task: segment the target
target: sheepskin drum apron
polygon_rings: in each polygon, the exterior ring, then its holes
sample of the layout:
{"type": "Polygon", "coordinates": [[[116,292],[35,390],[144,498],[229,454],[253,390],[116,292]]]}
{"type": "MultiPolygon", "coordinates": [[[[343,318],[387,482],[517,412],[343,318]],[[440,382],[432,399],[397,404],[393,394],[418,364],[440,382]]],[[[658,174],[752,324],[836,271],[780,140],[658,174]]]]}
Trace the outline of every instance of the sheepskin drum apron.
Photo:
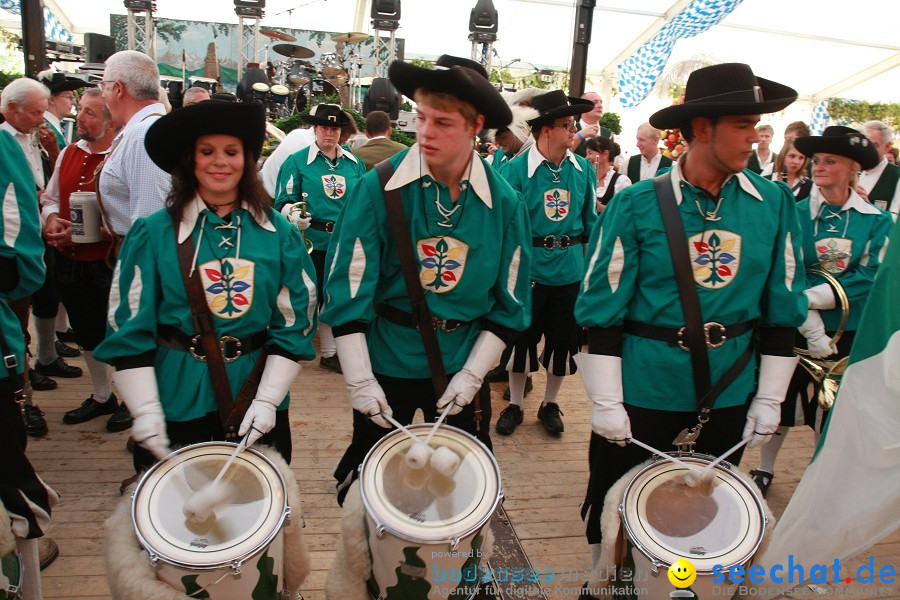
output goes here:
{"type": "Polygon", "coordinates": [[[194,492],[213,480],[238,444],[223,442],[206,442],[182,448],[155,465],[145,474],[135,490],[132,506],[132,515],[137,538],[149,555],[158,579],[187,594],[214,600],[280,599],[283,586],[283,526],[290,517],[284,477],[272,462],[256,450],[249,448],[239,454],[222,480],[228,487],[227,500],[215,510],[215,516],[202,523],[193,523],[187,520],[182,511],[185,502],[194,492]]]}
{"type": "Polygon", "coordinates": [[[15,550],[0,558],[0,600],[13,600],[21,597],[22,587],[24,576],[24,566],[17,552],[15,550]]]}
{"type": "MultiPolygon", "coordinates": [[[[368,453],[361,466],[360,490],[365,512],[366,535],[373,563],[368,588],[372,598],[414,600],[443,600],[451,596],[461,599],[474,597],[481,577],[488,567],[483,557],[491,551],[484,546],[490,519],[502,498],[500,472],[497,462],[485,446],[474,437],[454,427],[440,426],[429,444],[436,450],[445,446],[459,457],[459,465],[452,477],[446,477],[428,465],[417,471],[407,465],[405,455],[413,444],[409,437],[396,430],[382,438],[368,453]]],[[[424,423],[409,426],[409,431],[424,440],[433,425],[424,423]]]]}
{"type": "MultiPolygon", "coordinates": [[[[627,541],[624,566],[631,568],[634,575],[634,589],[648,588],[647,598],[665,598],[675,589],[668,579],[668,567],[681,558],[692,562],[698,577],[689,589],[702,599],[713,597],[712,569],[716,565],[721,565],[725,573],[733,565],[747,565],[762,543],[766,524],[766,512],[763,501],[752,484],[732,472],[733,467],[725,461],[714,467],[715,478],[710,486],[689,487],[683,482],[687,469],[671,461],[659,459],[638,472],[627,486],[619,510],[627,541]]],[[[716,458],[695,454],[675,454],[681,461],[702,470],[716,458]]]]}

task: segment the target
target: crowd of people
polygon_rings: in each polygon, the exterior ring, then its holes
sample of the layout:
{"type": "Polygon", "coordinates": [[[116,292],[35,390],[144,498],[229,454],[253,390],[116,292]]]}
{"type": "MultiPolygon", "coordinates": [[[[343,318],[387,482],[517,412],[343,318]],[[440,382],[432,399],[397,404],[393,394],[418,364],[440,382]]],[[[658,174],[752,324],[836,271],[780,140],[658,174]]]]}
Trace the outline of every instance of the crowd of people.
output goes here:
{"type": "Polygon", "coordinates": [[[796,101],[793,88],[757,77],[747,65],[732,63],[698,69],[689,77],[683,102],[657,112],[635,132],[636,155],[623,162],[619,142],[601,125],[602,99],[592,91],[577,99],[559,91],[528,90],[503,97],[480,65],[467,59],[442,55],[433,69],[395,61],[388,71],[393,86],[416,103],[416,143],[409,148],[392,141],[389,116],[376,110],[366,117],[364,146],[348,148],[352,117],[338,105],[318,104],[302,117],[311,128],[293,131],[258,169],[266,121],[260,104],[230,102],[188,89],[182,107],[170,112],[161,101],[156,62],[137,51],[113,54],[98,87],[87,87],[77,100],[76,141],[68,144],[60,120],[71,114],[83,82],[52,72],[13,81],[0,93],[2,206],[0,265],[2,341],[0,494],[29,573],[24,598],[40,598],[39,556],[57,494],[33,471],[26,454],[27,438],[45,436],[49,427],[31,392],[57,387],[52,377],[83,377],[64,357],[83,352],[93,392],[63,416],[65,425],[105,417],[108,431],[130,430],[135,477],[181,445],[224,439],[270,444],[291,461],[290,389],[306,360],[343,375],[353,416],[353,439],[334,471],[338,503],[342,503],[366,453],[391,429],[388,417],[409,425],[418,409],[428,421],[441,415],[491,448],[491,380],[507,379],[509,402],[493,421],[494,432],[509,437],[523,421],[531,374],[544,367],[546,386],[536,416],[552,437],[566,431],[557,398],[564,378],[579,371],[593,407],[589,483],[581,512],[595,557],[601,545],[600,510],[609,487],[649,454],[630,440],[673,451],[677,438],[705,454],[720,455],[743,439],[763,450],[754,478],[765,496],[774,476],[774,459],[790,426],[806,424],[820,431],[826,413],[815,403],[815,384],[797,362],[795,347],[831,361],[846,356],[900,206],[900,168],[893,164],[892,130],[879,121],[866,122],[861,130],[834,126],[815,137],[802,122],[788,126],[780,152],[769,147],[775,131],[759,121],[796,101]],[[80,244],[72,194],[93,191],[102,217],[102,239],[80,244]],[[674,162],[660,151],[661,130],[678,128],[689,150],[674,162]],[[78,350],[58,340],[59,316],[68,318],[78,350]],[[842,313],[835,279],[850,303],[842,338],[834,344],[842,313]],[[490,157],[479,156],[474,140],[493,131],[490,157]],[[29,329],[37,334],[34,362],[28,361],[29,329]]]}

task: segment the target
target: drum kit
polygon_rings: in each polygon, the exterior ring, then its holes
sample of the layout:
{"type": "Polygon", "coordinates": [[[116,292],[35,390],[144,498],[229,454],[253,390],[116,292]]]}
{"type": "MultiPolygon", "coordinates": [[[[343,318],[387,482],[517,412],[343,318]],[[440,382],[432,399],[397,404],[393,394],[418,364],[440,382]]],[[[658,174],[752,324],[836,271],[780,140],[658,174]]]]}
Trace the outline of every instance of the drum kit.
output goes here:
{"type": "Polygon", "coordinates": [[[261,29],[260,34],[277,43],[271,46],[272,51],[284,58],[267,64],[266,73],[269,83],[260,82],[253,84],[249,99],[263,102],[266,106],[271,119],[280,119],[299,111],[319,97],[338,95],[342,105],[349,105],[353,96],[354,81],[358,81],[361,60],[353,45],[368,39],[370,35],[361,33],[346,33],[333,35],[331,39],[336,43],[336,52],[322,54],[317,62],[309,61],[316,56],[314,50],[295,44],[297,38],[285,32],[269,29],[261,29]]]}

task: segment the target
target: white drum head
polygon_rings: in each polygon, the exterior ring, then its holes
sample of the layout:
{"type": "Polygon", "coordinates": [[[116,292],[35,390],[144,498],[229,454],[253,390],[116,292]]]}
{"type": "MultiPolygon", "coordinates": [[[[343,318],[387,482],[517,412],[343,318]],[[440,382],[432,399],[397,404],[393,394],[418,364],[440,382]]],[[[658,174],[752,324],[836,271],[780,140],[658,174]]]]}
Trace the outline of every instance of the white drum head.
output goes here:
{"type": "MultiPolygon", "coordinates": [[[[412,444],[411,440],[399,430],[385,436],[369,452],[362,464],[360,482],[362,500],[371,518],[389,532],[402,539],[426,544],[452,542],[479,530],[490,518],[500,500],[500,471],[495,459],[483,444],[472,436],[456,428],[442,425],[432,438],[431,445],[434,449],[446,446],[460,457],[459,467],[452,478],[444,477],[428,466],[418,471],[412,470],[406,465],[405,456],[412,444]]],[[[407,428],[423,440],[431,430],[433,424],[415,424],[407,428]]]]}
{"type": "MultiPolygon", "coordinates": [[[[689,488],[683,482],[686,469],[672,462],[660,461],[646,467],[633,478],[626,490],[620,509],[626,531],[633,544],[656,564],[670,565],[680,558],[688,558],[699,574],[709,574],[715,565],[729,566],[742,563],[753,556],[761,543],[765,527],[765,519],[762,501],[748,483],[720,464],[714,469],[715,477],[710,495],[703,494],[700,488],[689,488]]],[[[698,456],[680,456],[680,460],[703,469],[712,461],[698,456]]]]}
{"type": "Polygon", "coordinates": [[[223,479],[227,483],[230,493],[227,501],[216,510],[216,519],[206,523],[196,524],[189,522],[181,511],[191,494],[213,480],[234,450],[237,444],[222,442],[208,442],[182,448],[149,470],[136,488],[132,505],[132,517],[138,538],[149,553],[170,564],[193,569],[215,569],[252,555],[259,549],[268,545],[280,530],[286,515],[286,487],[281,473],[266,457],[251,448],[238,455],[223,479]]]}
{"type": "Polygon", "coordinates": [[[266,84],[261,82],[257,82],[252,84],[252,89],[258,92],[263,93],[269,92],[270,87],[266,84]]]}
{"type": "Polygon", "coordinates": [[[276,84],[271,87],[271,93],[278,95],[283,95],[285,96],[289,94],[289,89],[285,86],[280,84],[276,84]]]}

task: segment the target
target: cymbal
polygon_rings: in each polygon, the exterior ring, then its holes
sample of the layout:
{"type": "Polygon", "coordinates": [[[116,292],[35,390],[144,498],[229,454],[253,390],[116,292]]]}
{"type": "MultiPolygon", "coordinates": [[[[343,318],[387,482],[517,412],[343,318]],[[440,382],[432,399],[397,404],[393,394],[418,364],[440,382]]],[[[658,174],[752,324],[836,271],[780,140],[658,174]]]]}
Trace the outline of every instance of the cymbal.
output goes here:
{"type": "Polygon", "coordinates": [[[348,33],[336,34],[331,36],[331,40],[335,42],[352,43],[360,42],[368,39],[370,35],[363,33],[353,32],[348,33]]]}
{"type": "Polygon", "coordinates": [[[297,38],[289,34],[276,30],[260,29],[260,34],[270,38],[276,40],[287,42],[296,42],[297,38]]]}
{"type": "Polygon", "coordinates": [[[312,58],[315,54],[315,52],[307,48],[293,44],[278,44],[272,47],[272,50],[277,53],[287,57],[301,59],[312,58]]]}

